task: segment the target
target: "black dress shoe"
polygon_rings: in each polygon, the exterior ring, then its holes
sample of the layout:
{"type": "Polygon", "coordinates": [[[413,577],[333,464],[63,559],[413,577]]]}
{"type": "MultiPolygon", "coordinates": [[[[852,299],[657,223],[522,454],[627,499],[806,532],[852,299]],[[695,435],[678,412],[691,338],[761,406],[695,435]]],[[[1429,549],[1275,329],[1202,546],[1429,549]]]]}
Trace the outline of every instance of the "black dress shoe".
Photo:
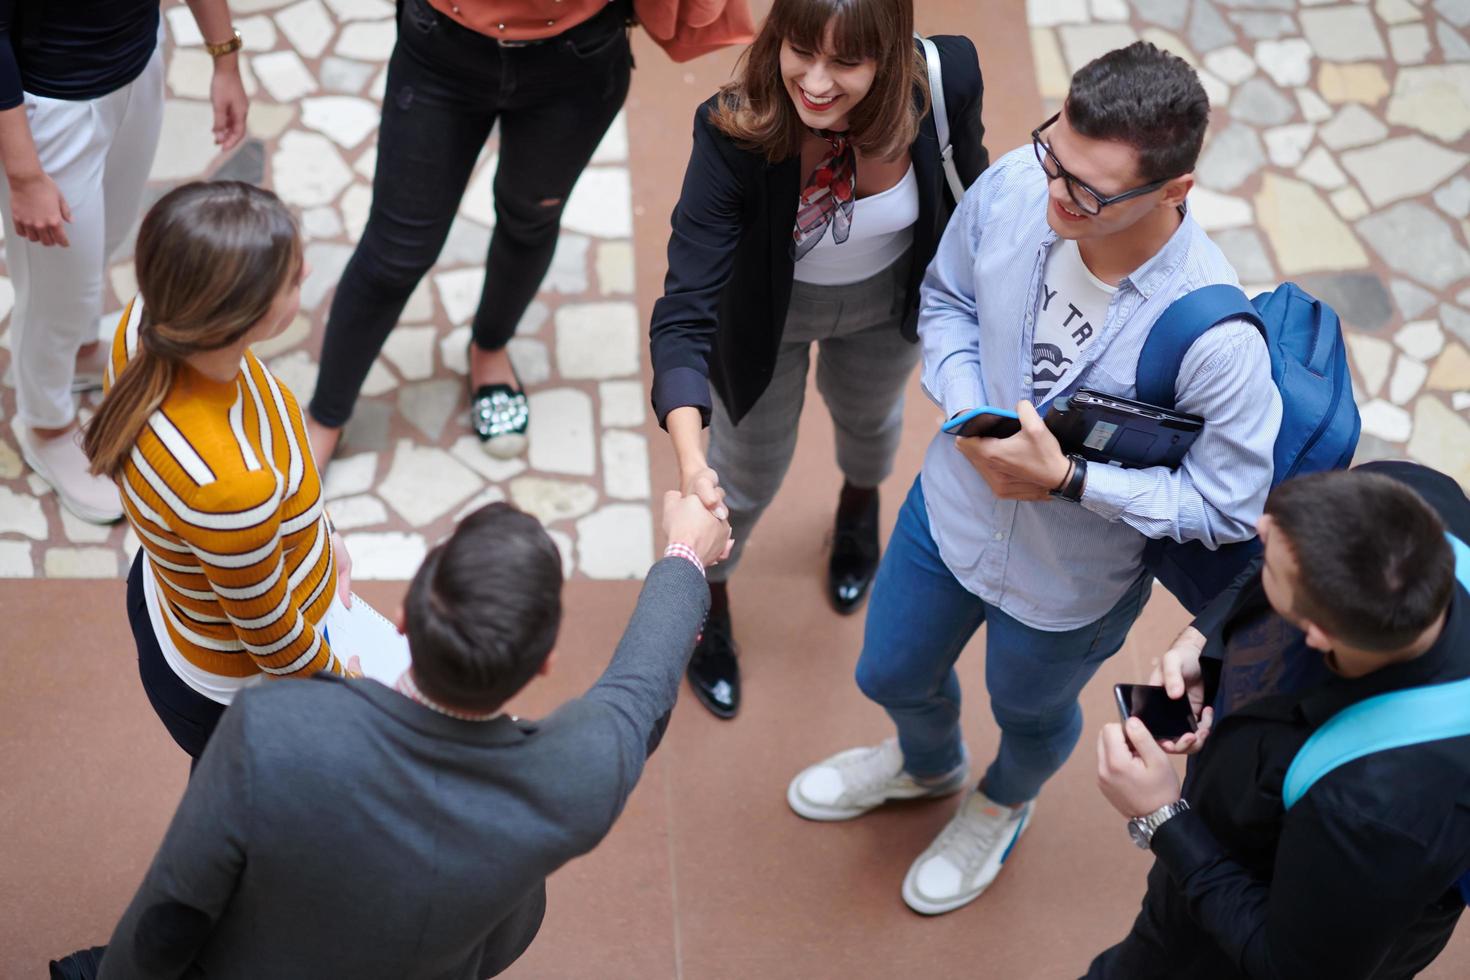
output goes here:
{"type": "Polygon", "coordinates": [[[875,491],[866,507],[856,516],[844,517],[840,510],[836,518],[833,548],[829,563],[829,598],[837,612],[849,615],[860,606],[868,591],[877,568],[881,552],[878,533],[879,501],[875,491]]]}
{"type": "Polygon", "coordinates": [[[721,719],[732,719],[738,711],[740,699],[740,678],[735,646],[732,639],[730,618],[727,613],[719,616],[711,615],[697,641],[687,672],[688,679],[697,698],[708,710],[721,719]]]}

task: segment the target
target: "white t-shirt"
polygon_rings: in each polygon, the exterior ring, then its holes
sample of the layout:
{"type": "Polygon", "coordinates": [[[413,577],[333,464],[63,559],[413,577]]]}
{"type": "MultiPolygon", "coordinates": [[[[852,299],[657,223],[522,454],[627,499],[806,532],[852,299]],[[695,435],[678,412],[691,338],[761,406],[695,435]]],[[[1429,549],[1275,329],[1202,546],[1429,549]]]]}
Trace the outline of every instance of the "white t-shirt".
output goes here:
{"type": "Polygon", "coordinates": [[[918,183],[911,165],[898,183],[883,191],[855,201],[852,223],[848,239],[840,245],[833,241],[830,225],[815,246],[795,264],[794,279],[805,283],[825,286],[844,285],[860,282],[881,272],[900,258],[912,243],[919,210],[918,183]]]}
{"type": "Polygon", "coordinates": [[[1086,267],[1075,240],[1061,239],[1050,249],[1043,274],[1032,347],[1034,403],[1038,404],[1066,386],[1075,372],[1080,353],[1103,328],[1109,304],[1117,289],[1096,278],[1086,267]]]}

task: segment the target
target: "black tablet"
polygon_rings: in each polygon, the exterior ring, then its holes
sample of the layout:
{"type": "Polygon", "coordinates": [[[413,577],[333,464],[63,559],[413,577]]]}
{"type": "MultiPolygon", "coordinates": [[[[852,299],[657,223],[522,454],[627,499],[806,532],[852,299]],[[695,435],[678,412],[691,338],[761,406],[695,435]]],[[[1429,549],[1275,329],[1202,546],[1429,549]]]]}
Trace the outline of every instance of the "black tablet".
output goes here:
{"type": "Polygon", "coordinates": [[[1177,412],[1133,400],[1082,388],[1070,396],[1056,399],[1045,420],[1066,452],[1075,453],[1090,461],[1135,468],[1158,466],[1177,467],[1204,426],[1201,416],[1177,412]]]}

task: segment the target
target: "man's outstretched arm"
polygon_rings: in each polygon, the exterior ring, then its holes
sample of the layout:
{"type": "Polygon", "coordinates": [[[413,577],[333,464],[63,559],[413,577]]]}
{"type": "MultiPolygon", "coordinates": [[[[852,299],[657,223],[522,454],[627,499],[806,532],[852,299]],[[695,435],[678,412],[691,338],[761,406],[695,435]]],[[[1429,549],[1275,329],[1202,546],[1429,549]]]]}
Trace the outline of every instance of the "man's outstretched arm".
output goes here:
{"type": "Polygon", "coordinates": [[[207,942],[233,894],[244,865],[251,789],[245,730],[249,715],[247,690],[221,720],[192,777],[164,839],[140,887],[115,930],[103,959],[98,980],[171,979],[185,974],[207,942]]]}

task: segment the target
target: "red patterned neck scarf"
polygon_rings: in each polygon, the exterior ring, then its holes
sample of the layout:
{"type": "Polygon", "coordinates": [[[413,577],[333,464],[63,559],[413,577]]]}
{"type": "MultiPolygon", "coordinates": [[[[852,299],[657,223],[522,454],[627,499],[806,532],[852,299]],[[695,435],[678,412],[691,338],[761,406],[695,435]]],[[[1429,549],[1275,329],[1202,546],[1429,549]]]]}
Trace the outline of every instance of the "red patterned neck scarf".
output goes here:
{"type": "Polygon", "coordinates": [[[800,196],[793,233],[793,257],[799,261],[819,243],[830,223],[834,243],[842,244],[849,236],[854,206],[854,190],[856,178],[855,154],[846,132],[833,132],[825,130],[812,130],[829,143],[829,152],[817,165],[808,178],[800,196]]]}

